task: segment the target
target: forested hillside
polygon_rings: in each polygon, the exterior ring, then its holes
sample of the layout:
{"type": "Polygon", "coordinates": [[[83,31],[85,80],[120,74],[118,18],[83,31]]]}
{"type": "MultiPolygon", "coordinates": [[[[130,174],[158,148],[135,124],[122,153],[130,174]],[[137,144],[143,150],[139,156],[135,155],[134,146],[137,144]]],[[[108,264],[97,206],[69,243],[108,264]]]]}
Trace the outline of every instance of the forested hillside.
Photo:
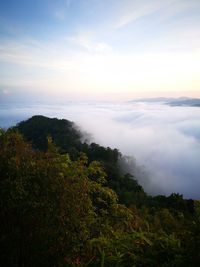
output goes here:
{"type": "Polygon", "coordinates": [[[95,143],[89,144],[83,142],[83,135],[73,123],[66,120],[50,119],[43,116],[35,116],[6,131],[1,130],[0,135],[0,233],[0,266],[60,266],[97,266],[106,267],[114,266],[127,267],[131,266],[162,267],[195,267],[200,266],[200,205],[198,200],[186,200],[177,192],[167,196],[149,196],[137,182],[137,177],[132,177],[129,173],[125,174],[121,171],[119,161],[124,158],[117,149],[106,148],[95,143]]]}

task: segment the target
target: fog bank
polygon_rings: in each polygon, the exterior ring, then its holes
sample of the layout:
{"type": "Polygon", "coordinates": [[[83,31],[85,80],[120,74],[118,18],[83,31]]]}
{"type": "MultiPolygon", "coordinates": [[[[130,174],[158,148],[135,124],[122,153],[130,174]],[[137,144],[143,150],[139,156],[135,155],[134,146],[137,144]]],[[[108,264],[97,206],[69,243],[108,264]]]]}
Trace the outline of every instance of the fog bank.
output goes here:
{"type": "Polygon", "coordinates": [[[143,166],[144,176],[140,170],[139,176],[140,182],[149,193],[158,194],[163,193],[168,195],[173,192],[177,192],[182,194],[188,198],[200,198],[200,108],[196,107],[168,106],[161,103],[147,103],[143,102],[115,103],[105,102],[97,103],[91,102],[87,103],[69,102],[64,105],[45,105],[37,104],[29,106],[23,105],[1,105],[0,110],[0,126],[7,127],[16,123],[33,115],[39,114],[51,117],[65,118],[73,121],[79,125],[83,130],[91,134],[91,140],[103,145],[118,148],[123,154],[134,158],[139,166],[143,166]]]}

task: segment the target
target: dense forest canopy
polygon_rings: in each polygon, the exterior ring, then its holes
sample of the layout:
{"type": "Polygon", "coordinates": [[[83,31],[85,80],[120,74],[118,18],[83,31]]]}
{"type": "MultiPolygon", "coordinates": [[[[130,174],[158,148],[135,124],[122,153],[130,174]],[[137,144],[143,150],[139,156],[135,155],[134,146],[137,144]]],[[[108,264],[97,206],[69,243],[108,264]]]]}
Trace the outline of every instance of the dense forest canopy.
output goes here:
{"type": "Polygon", "coordinates": [[[106,148],[94,143],[89,144],[83,141],[82,134],[74,124],[67,120],[52,119],[42,116],[36,116],[20,123],[16,126],[0,133],[0,232],[0,266],[100,266],[120,266],[125,267],[134,266],[138,267],[147,266],[177,267],[200,266],[200,206],[199,201],[183,199],[182,195],[173,192],[170,196],[149,196],[137,182],[137,178],[128,173],[124,174],[121,170],[119,162],[124,158],[117,149],[106,148]]]}

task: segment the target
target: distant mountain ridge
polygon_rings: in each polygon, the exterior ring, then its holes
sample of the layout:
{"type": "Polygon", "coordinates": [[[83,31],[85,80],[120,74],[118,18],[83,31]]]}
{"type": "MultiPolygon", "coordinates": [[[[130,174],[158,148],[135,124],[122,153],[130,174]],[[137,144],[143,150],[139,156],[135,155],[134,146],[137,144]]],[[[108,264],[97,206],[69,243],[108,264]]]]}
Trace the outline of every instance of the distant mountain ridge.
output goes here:
{"type": "Polygon", "coordinates": [[[176,99],[168,102],[165,104],[167,104],[171,106],[185,106],[196,107],[200,107],[200,99],[196,98],[179,98],[181,99],[176,99]]]}
{"type": "Polygon", "coordinates": [[[145,102],[150,103],[160,103],[165,104],[171,106],[181,106],[196,107],[200,107],[200,98],[194,98],[184,97],[174,98],[160,97],[156,97],[154,98],[142,98],[129,101],[129,103],[145,102]]]}

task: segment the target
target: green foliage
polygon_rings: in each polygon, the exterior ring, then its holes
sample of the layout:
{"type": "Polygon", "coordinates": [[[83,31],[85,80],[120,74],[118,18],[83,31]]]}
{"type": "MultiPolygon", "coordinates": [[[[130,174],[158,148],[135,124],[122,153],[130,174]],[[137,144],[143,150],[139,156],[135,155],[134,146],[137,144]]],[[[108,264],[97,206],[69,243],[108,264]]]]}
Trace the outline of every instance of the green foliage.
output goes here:
{"type": "Polygon", "coordinates": [[[121,156],[120,152],[116,149],[105,148],[96,144],[83,144],[80,140],[81,134],[74,127],[73,123],[64,120],[50,119],[40,116],[36,116],[19,124],[18,130],[25,133],[26,140],[32,141],[33,149],[14,128],[7,131],[0,130],[0,266],[22,267],[30,266],[55,267],[76,266],[127,267],[131,266],[140,267],[189,267],[200,267],[200,206],[199,201],[187,200],[183,199],[182,195],[173,193],[169,196],[148,196],[135,178],[128,174],[122,176],[118,162],[121,156]]]}
{"type": "Polygon", "coordinates": [[[52,259],[61,257],[66,249],[69,255],[76,253],[88,238],[89,232],[88,228],[92,222],[94,215],[92,204],[88,196],[89,192],[88,178],[80,160],[73,162],[67,156],[58,154],[51,149],[45,153],[32,150],[31,146],[24,143],[20,135],[11,133],[7,133],[1,137],[0,148],[0,165],[1,215],[1,224],[2,237],[1,242],[2,246],[5,242],[8,246],[7,251],[2,252],[5,255],[4,262],[14,262],[27,267],[31,257],[35,266],[47,261],[46,254],[52,259]],[[11,247],[15,242],[15,248],[11,247]],[[75,245],[71,246],[72,242],[75,245]]]}
{"type": "MultiPolygon", "coordinates": [[[[140,203],[142,198],[142,203],[146,194],[142,188],[130,174],[122,175],[120,168],[119,162],[121,159],[121,153],[116,149],[106,148],[94,143],[89,144],[81,142],[81,139],[85,139],[83,135],[72,122],[65,120],[52,119],[42,116],[33,116],[33,117],[18,124],[14,129],[22,133],[26,140],[32,143],[33,147],[43,151],[46,151],[48,147],[48,138],[50,137],[60,153],[68,153],[71,159],[76,160],[82,152],[87,155],[88,161],[89,163],[94,162],[99,165],[94,168],[98,174],[97,168],[103,168],[106,174],[103,179],[107,185],[117,193],[120,203],[128,205],[132,204],[134,202],[140,203]]],[[[95,179],[95,175],[93,172],[91,179],[95,179]]]]}
{"type": "Polygon", "coordinates": [[[26,140],[32,143],[33,147],[41,150],[46,151],[48,146],[47,136],[50,136],[58,148],[60,148],[60,151],[69,152],[72,150],[74,154],[76,154],[76,150],[81,144],[80,140],[81,134],[75,127],[74,123],[64,119],[60,120],[56,118],[51,119],[44,116],[37,115],[39,116],[34,116],[28,120],[20,122],[14,129],[16,129],[22,133],[26,140]]]}

